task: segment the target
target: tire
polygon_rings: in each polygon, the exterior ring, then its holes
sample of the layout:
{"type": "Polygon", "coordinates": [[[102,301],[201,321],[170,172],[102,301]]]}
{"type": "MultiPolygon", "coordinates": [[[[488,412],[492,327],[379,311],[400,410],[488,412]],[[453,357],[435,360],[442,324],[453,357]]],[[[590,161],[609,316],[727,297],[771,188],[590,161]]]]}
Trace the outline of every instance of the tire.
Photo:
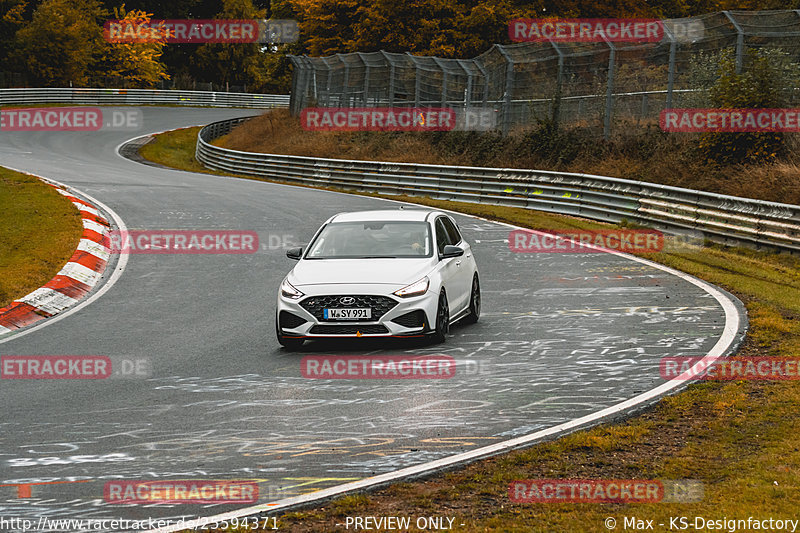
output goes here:
{"type": "Polygon", "coordinates": [[[469,310],[467,314],[463,319],[463,322],[467,324],[473,324],[478,322],[480,316],[481,304],[480,287],[477,273],[473,276],[472,288],[470,297],[469,310]]]}
{"type": "Polygon", "coordinates": [[[280,345],[287,349],[291,351],[298,350],[304,343],[304,338],[298,338],[286,337],[281,334],[279,329],[278,322],[276,316],[276,336],[278,341],[280,345]]]}
{"type": "Polygon", "coordinates": [[[446,335],[449,331],[449,307],[447,299],[446,292],[442,289],[438,303],[435,327],[431,336],[433,343],[443,343],[446,339],[446,335]]]}

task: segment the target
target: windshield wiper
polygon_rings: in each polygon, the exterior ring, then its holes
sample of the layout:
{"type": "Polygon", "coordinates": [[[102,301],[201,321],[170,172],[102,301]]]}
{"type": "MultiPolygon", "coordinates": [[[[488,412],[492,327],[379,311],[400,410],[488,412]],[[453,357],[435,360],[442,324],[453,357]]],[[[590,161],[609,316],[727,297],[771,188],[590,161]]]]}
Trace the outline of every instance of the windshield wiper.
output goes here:
{"type": "Polygon", "coordinates": [[[396,256],[386,256],[382,255],[378,256],[377,255],[373,256],[366,256],[358,257],[363,259],[372,258],[396,258],[396,256]]]}

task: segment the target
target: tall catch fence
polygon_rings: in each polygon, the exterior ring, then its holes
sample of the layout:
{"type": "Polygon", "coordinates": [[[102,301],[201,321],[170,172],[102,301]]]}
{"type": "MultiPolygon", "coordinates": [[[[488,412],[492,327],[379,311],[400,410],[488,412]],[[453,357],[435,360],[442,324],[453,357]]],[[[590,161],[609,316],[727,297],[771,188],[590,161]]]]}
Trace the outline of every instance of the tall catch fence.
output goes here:
{"type": "Polygon", "coordinates": [[[666,108],[709,106],[705,89],[714,81],[715,69],[709,62],[710,55],[724,49],[732,49],[739,72],[747,68],[747,49],[775,47],[788,52],[795,61],[800,60],[800,10],[773,11],[725,11],[696,17],[663,21],[663,36],[659,42],[548,42],[505,45],[495,44],[486,52],[472,59],[449,59],[383,52],[339,54],[327,57],[289,56],[294,65],[291,110],[294,115],[307,107],[480,107],[488,107],[495,110],[497,127],[506,133],[545,120],[588,127],[608,138],[614,129],[636,127],[658,121],[659,113],[666,108]]]}

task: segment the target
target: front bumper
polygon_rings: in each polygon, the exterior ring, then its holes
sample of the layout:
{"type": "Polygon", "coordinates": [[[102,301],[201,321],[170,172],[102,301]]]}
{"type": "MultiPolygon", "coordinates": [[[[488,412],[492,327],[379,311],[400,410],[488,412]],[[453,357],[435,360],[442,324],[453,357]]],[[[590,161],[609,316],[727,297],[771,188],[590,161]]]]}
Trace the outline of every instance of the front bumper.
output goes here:
{"type": "Polygon", "coordinates": [[[429,289],[425,294],[409,298],[400,298],[390,293],[386,287],[364,286],[305,286],[299,289],[306,294],[298,300],[288,299],[279,293],[277,301],[277,311],[278,331],[282,336],[292,338],[313,338],[400,337],[422,336],[432,330],[431,325],[435,319],[438,303],[438,293],[429,289]],[[368,320],[325,320],[321,310],[329,306],[340,308],[354,307],[352,308],[368,307],[372,308],[372,318],[368,320]],[[342,304],[337,301],[344,297],[352,297],[355,301],[349,305],[342,304]]]}

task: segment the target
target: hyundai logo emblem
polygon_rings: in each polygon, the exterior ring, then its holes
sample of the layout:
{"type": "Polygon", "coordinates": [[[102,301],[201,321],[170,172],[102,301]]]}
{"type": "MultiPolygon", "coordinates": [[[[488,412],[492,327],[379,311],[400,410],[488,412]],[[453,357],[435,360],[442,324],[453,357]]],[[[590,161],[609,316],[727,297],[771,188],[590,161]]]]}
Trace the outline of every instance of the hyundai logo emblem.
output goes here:
{"type": "Polygon", "coordinates": [[[355,303],[355,298],[353,297],[347,296],[339,299],[339,302],[344,305],[351,305],[355,303]]]}

